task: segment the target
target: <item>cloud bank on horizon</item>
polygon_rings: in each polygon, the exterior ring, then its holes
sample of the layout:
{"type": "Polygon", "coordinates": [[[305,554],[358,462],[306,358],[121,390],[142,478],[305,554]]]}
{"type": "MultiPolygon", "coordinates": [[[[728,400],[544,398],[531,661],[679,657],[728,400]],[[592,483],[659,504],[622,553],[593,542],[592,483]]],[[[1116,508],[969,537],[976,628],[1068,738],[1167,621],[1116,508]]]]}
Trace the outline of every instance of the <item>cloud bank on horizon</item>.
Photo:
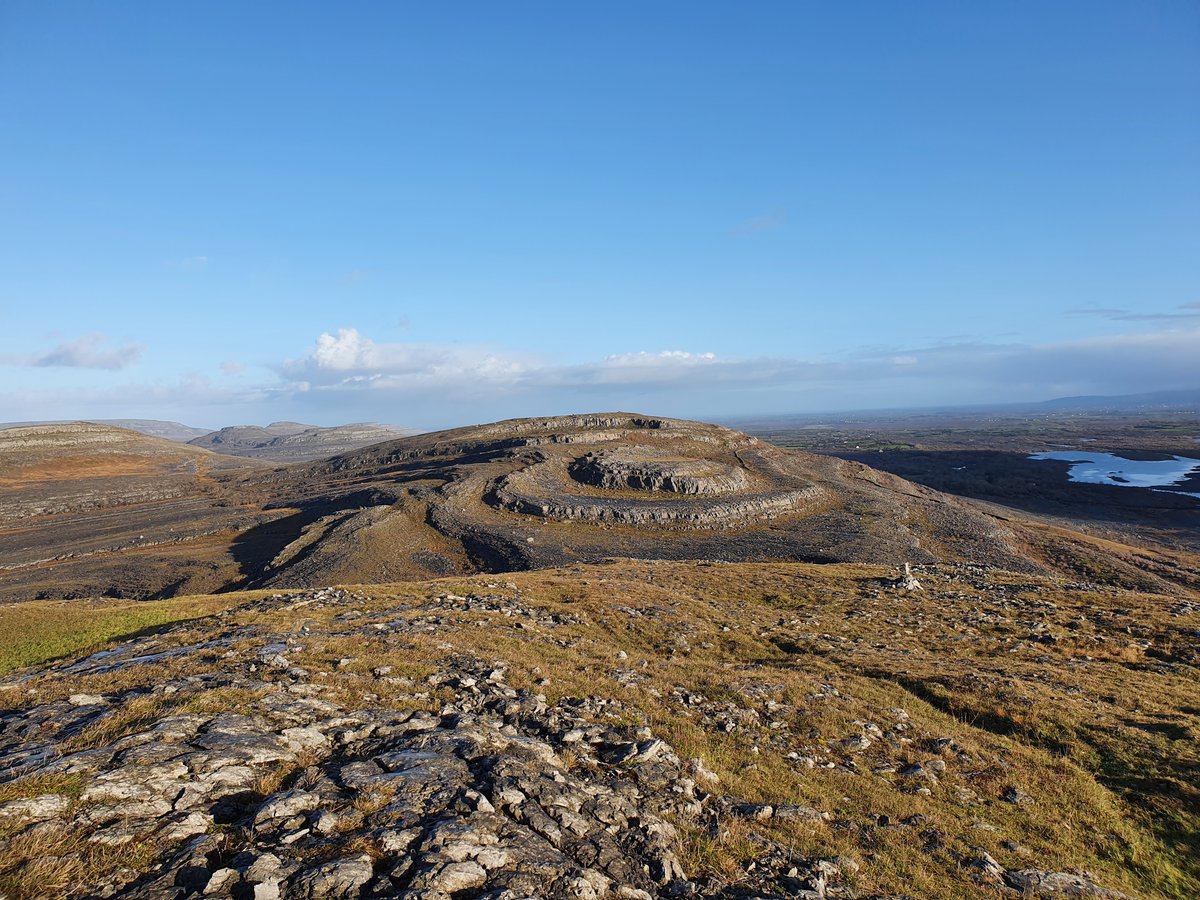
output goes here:
{"type": "MultiPolygon", "coordinates": [[[[379,342],[348,326],[320,334],[304,354],[255,368],[227,360],[219,366],[223,377],[188,374],[172,379],[120,381],[59,389],[44,387],[0,391],[0,407],[6,420],[100,416],[184,419],[210,425],[291,417],[326,424],[368,419],[431,429],[502,418],[555,412],[623,409],[704,418],[912,406],[912,396],[934,396],[940,405],[1033,401],[1068,395],[1129,393],[1200,387],[1200,326],[1094,337],[1048,344],[961,341],[902,348],[865,348],[830,359],[726,358],[711,352],[672,349],[628,351],[585,362],[565,362],[531,353],[473,344],[379,342]]],[[[119,371],[135,365],[140,349],[136,344],[107,349],[102,335],[88,335],[41,352],[0,358],[0,366],[34,368],[57,366],[119,371]]]]}

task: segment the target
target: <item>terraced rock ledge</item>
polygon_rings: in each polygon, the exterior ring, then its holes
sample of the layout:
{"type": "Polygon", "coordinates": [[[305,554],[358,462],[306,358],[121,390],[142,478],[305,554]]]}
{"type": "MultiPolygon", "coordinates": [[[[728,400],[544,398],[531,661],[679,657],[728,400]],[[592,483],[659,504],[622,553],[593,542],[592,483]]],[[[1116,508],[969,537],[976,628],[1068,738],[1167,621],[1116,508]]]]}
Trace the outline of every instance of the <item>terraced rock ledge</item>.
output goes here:
{"type": "MultiPolygon", "coordinates": [[[[767,522],[782,514],[801,511],[824,495],[820,488],[764,468],[755,480],[771,484],[770,490],[750,491],[751,479],[744,468],[701,460],[657,460],[644,451],[634,460],[628,454],[590,453],[565,463],[542,455],[503,478],[493,492],[484,497],[499,508],[521,514],[570,521],[605,523],[676,525],[709,528],[736,525],[752,521],[767,522]],[[601,489],[590,493],[573,486],[571,482],[601,489]]],[[[748,451],[745,456],[759,463],[764,460],[748,451]]]]}
{"type": "Polygon", "coordinates": [[[568,467],[571,477],[582,483],[604,488],[655,491],[701,495],[723,494],[747,490],[749,479],[744,468],[705,460],[683,459],[656,459],[648,454],[626,450],[589,453],[573,461],[568,467]]]}

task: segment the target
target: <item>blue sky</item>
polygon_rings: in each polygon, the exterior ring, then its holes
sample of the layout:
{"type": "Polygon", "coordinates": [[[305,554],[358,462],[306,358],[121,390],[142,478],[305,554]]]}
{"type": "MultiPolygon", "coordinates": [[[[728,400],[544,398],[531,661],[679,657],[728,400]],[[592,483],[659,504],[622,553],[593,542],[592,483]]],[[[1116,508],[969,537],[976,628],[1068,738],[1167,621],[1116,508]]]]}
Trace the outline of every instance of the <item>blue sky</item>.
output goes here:
{"type": "Polygon", "coordinates": [[[0,2],[0,419],[143,416],[210,426],[288,418],[325,424],[370,419],[429,429],[520,415],[619,408],[695,417],[1016,400],[1200,386],[1200,6],[1191,0],[974,4],[957,2],[496,4],[39,2],[0,2]]]}

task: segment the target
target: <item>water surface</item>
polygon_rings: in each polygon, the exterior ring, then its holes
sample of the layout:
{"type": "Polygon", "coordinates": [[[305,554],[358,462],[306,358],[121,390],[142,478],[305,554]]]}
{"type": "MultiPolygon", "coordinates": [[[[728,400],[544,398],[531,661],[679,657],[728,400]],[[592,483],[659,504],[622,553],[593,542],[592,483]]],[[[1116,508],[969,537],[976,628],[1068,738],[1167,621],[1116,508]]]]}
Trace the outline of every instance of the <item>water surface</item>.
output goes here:
{"type": "MultiPolygon", "coordinates": [[[[1058,460],[1072,463],[1068,471],[1069,481],[1078,482],[1153,489],[1183,483],[1193,472],[1200,472],[1200,459],[1177,456],[1164,460],[1130,460],[1113,454],[1078,451],[1053,451],[1033,454],[1028,458],[1038,460],[1058,460]]],[[[1172,491],[1168,493],[1184,493],[1172,491]]]]}

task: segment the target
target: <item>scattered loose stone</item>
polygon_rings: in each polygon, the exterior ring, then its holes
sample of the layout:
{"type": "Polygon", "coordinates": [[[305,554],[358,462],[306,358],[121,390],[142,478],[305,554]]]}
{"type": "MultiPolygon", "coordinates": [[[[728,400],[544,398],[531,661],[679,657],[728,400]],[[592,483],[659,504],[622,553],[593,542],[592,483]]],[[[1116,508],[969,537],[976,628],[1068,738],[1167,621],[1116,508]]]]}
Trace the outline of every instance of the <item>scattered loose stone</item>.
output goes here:
{"type": "Polygon", "coordinates": [[[1005,802],[1017,805],[1028,805],[1034,803],[1033,797],[1021,791],[1014,786],[1009,786],[1001,793],[1001,799],[1005,802]]]}
{"type": "MultiPolygon", "coordinates": [[[[447,655],[428,679],[337,655],[307,670],[291,661],[307,638],[303,618],[295,633],[273,634],[269,625],[242,634],[259,642],[244,653],[214,639],[186,652],[226,655],[227,667],[153,687],[84,695],[0,712],[0,773],[0,783],[26,774],[74,776],[83,780],[79,799],[49,792],[0,804],[0,828],[70,829],[95,853],[133,846],[149,848],[157,861],[143,872],[123,868],[77,890],[80,896],[120,896],[143,900],[202,897],[296,900],[407,897],[423,900],[516,900],[523,897],[625,898],[790,896],[826,900],[856,897],[847,880],[860,865],[848,857],[805,859],[771,836],[794,830],[871,834],[875,828],[911,828],[912,842],[932,854],[959,853],[962,845],[916,814],[898,824],[884,814],[855,824],[802,804],[754,803],[716,793],[721,780],[698,757],[685,761],[634,706],[597,696],[565,697],[551,704],[542,693],[509,685],[504,667],[494,661],[447,655]],[[715,837],[734,830],[754,852],[734,881],[685,871],[680,856],[684,828],[715,837]],[[119,715],[132,700],[171,696],[160,710],[75,753],[60,755],[64,737],[119,715]],[[249,699],[214,707],[200,702],[218,690],[249,699]],[[353,685],[352,693],[325,690],[333,683],[353,685]]],[[[874,712],[875,721],[844,720],[823,734],[806,724],[808,708],[845,701],[847,686],[822,683],[808,698],[789,697],[779,686],[734,679],[718,701],[682,687],[655,695],[706,730],[735,735],[754,754],[773,752],[799,770],[836,767],[849,778],[883,779],[906,791],[954,784],[964,767],[961,746],[919,734],[903,709],[874,712]]],[[[266,597],[250,608],[318,611],[352,634],[396,643],[461,626],[460,612],[523,624],[550,634],[582,618],[533,608],[507,585],[493,594],[442,594],[408,610],[373,617],[355,608],[362,595],[331,589],[266,597]]],[[[962,877],[1035,895],[1119,898],[1084,875],[1029,869],[1010,872],[982,850],[960,858],[962,877]]],[[[114,657],[99,654],[61,667],[72,676],[110,672],[114,657]]],[[[128,665],[159,653],[135,640],[120,648],[128,665]]],[[[670,637],[670,649],[687,652],[686,627],[670,637]]],[[[1011,804],[1031,801],[1011,786],[1001,796],[1011,804]]],[[[636,618],[658,615],[648,606],[636,618]]]]}

